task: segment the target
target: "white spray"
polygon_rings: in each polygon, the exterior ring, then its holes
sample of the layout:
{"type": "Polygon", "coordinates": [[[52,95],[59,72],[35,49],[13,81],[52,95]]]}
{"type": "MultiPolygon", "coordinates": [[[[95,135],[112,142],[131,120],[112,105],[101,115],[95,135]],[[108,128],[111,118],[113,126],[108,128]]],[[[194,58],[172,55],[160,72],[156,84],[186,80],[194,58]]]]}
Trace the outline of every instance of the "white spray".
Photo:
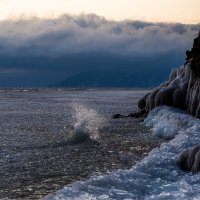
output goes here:
{"type": "Polygon", "coordinates": [[[105,121],[103,117],[98,112],[93,109],[89,108],[83,104],[75,103],[72,106],[74,115],[73,118],[74,124],[74,128],[72,137],[74,141],[79,142],[89,139],[96,140],[99,138],[99,131],[100,127],[102,127],[105,121]]]}

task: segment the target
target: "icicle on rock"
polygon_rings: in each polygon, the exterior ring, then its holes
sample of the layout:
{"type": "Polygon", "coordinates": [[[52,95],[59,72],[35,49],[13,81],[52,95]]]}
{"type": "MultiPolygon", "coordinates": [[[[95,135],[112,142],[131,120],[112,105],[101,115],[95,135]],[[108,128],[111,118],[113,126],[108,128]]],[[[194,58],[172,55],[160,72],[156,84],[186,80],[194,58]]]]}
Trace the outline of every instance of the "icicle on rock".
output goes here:
{"type": "Polygon", "coordinates": [[[143,97],[138,103],[139,108],[146,111],[147,113],[154,108],[161,105],[164,105],[176,107],[186,111],[191,114],[200,119],[200,60],[200,35],[194,39],[194,43],[193,47],[191,51],[186,51],[187,58],[186,59],[187,62],[179,68],[172,71],[168,81],[165,82],[143,97]]]}
{"type": "MultiPolygon", "coordinates": [[[[168,81],[165,82],[143,97],[138,103],[138,107],[143,110],[147,113],[154,108],[161,105],[164,105],[176,107],[186,111],[190,114],[200,119],[200,31],[199,36],[194,39],[193,47],[190,51],[186,51],[186,63],[179,68],[172,71],[168,81]]],[[[181,169],[192,171],[194,173],[200,172],[200,144],[196,146],[186,150],[182,153],[181,153],[177,162],[181,169]]]]}

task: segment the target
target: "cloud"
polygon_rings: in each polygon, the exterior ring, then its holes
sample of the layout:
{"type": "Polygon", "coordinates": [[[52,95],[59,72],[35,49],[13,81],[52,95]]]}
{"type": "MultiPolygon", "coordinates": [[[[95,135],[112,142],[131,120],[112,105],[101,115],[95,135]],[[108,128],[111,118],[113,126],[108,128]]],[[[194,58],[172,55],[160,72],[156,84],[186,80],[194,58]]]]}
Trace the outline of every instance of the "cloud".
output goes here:
{"type": "MultiPolygon", "coordinates": [[[[32,76],[36,74],[41,77],[45,74],[52,78],[51,73],[56,73],[55,79],[57,80],[66,76],[90,69],[99,69],[108,68],[112,70],[123,68],[125,66],[134,68],[141,60],[146,59],[143,65],[147,67],[148,61],[154,63],[162,57],[171,60],[172,65],[180,62],[180,57],[184,55],[184,51],[191,47],[193,39],[199,29],[199,25],[170,24],[168,23],[153,23],[138,21],[132,21],[128,20],[119,22],[106,20],[105,18],[94,15],[87,15],[75,16],[63,15],[56,19],[42,19],[35,17],[28,19],[24,19],[0,21],[0,69],[6,67],[8,72],[11,69],[13,77],[13,69],[26,71],[28,76],[32,76]]],[[[0,71],[0,79],[1,77],[1,69],[0,71]]]]}
{"type": "Polygon", "coordinates": [[[191,45],[191,39],[198,30],[199,27],[195,25],[171,24],[157,23],[150,23],[138,21],[124,21],[120,22],[108,21],[101,17],[94,15],[84,15],[75,17],[64,15],[56,19],[45,19],[33,18],[27,20],[23,19],[15,21],[6,21],[0,22],[0,27],[1,53],[9,53],[17,54],[24,53],[23,50],[32,55],[44,55],[55,56],[78,53],[99,51],[122,54],[130,54],[137,53],[153,54],[161,52],[166,52],[172,49],[176,49],[185,48],[191,45]]]}

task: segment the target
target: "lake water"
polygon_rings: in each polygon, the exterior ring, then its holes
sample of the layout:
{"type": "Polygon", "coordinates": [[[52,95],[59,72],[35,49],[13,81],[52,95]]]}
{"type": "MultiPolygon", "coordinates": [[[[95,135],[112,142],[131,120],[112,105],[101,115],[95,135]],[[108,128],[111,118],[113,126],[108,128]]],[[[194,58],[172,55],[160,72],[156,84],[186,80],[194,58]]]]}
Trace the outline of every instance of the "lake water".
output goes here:
{"type": "Polygon", "coordinates": [[[43,200],[73,200],[77,199],[102,200],[150,200],[148,199],[157,200],[200,200],[200,173],[196,174],[192,174],[191,172],[186,172],[179,169],[176,162],[181,152],[188,148],[198,144],[200,144],[200,120],[177,109],[167,107],[163,106],[164,107],[159,107],[150,112],[150,113],[143,123],[151,128],[151,134],[159,138],[167,139],[161,146],[152,150],[145,158],[140,161],[129,170],[121,170],[115,171],[107,175],[93,176],[88,180],[84,182],[77,182],[64,188],[55,194],[49,195],[43,200]]]}
{"type": "MultiPolygon", "coordinates": [[[[162,139],[155,138],[150,132],[149,128],[139,120],[129,118],[121,119],[112,119],[112,115],[116,113],[128,114],[137,110],[137,102],[144,94],[148,92],[147,90],[100,89],[96,90],[64,90],[44,89],[36,90],[32,89],[22,90],[0,90],[0,133],[1,137],[0,144],[0,198],[15,199],[40,199],[63,188],[64,186],[75,183],[78,181],[86,181],[91,177],[112,176],[113,171],[120,169],[131,169],[137,162],[146,157],[148,152],[161,144],[162,139]]],[[[64,195],[62,199],[68,198],[68,191],[69,189],[65,189],[62,194],[64,195]]],[[[73,196],[78,196],[83,193],[78,192],[73,196]]],[[[74,188],[79,191],[79,186],[72,186],[74,188]]],[[[110,184],[104,187],[110,188],[110,184]]],[[[46,198],[54,198],[54,195],[46,198]]],[[[106,190],[104,193],[108,196],[106,190]]],[[[101,193],[97,192],[97,196],[101,193]]],[[[69,191],[69,196],[72,195],[69,191]]]]}

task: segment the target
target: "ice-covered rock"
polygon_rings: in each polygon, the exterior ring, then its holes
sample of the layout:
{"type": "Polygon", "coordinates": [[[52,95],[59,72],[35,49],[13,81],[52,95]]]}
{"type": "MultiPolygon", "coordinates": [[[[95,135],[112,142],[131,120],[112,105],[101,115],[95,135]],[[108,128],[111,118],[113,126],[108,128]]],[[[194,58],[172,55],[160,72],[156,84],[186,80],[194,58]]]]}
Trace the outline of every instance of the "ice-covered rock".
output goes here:
{"type": "Polygon", "coordinates": [[[138,103],[139,108],[143,109],[147,112],[158,106],[163,105],[171,106],[179,108],[183,110],[187,110],[187,112],[200,119],[200,34],[196,39],[195,37],[192,50],[186,52],[187,58],[186,57],[187,62],[182,66],[172,71],[168,81],[165,82],[143,97],[138,103]]]}
{"type": "Polygon", "coordinates": [[[200,171],[200,145],[196,145],[196,146],[190,148],[184,151],[181,154],[178,160],[178,162],[177,162],[181,169],[182,168],[184,170],[188,170],[194,172],[192,173],[196,173],[200,171]]]}
{"type": "MultiPolygon", "coordinates": [[[[165,82],[143,97],[138,103],[139,108],[147,112],[161,105],[165,105],[174,107],[179,108],[196,117],[200,119],[200,31],[199,36],[194,39],[193,47],[190,51],[186,51],[186,63],[182,66],[172,71],[168,81],[165,82]]],[[[178,164],[182,169],[189,170],[195,173],[200,171],[200,145],[195,146],[195,147],[188,149],[181,154],[178,160],[178,164]]],[[[173,138],[177,131],[172,125],[170,132],[167,128],[167,132],[166,134],[165,124],[161,126],[159,123],[159,126],[154,126],[154,134],[163,137],[163,135],[169,139],[173,138]]],[[[177,119],[172,118],[172,121],[177,119]]]]}

